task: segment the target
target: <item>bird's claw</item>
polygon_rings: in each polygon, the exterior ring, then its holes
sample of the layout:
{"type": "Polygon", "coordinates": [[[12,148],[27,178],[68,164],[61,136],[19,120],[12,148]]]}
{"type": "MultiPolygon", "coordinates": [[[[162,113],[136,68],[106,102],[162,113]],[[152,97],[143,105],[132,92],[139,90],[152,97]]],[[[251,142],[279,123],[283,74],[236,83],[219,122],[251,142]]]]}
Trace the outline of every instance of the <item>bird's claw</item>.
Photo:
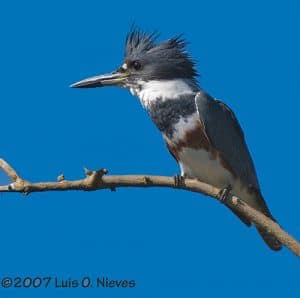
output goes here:
{"type": "Polygon", "coordinates": [[[185,186],[185,177],[178,174],[174,176],[174,184],[176,188],[177,186],[177,188],[185,186]]]}
{"type": "Polygon", "coordinates": [[[224,188],[219,192],[218,197],[220,202],[224,204],[226,203],[226,199],[227,200],[231,190],[232,190],[232,186],[230,185],[228,185],[228,186],[224,188]]]}

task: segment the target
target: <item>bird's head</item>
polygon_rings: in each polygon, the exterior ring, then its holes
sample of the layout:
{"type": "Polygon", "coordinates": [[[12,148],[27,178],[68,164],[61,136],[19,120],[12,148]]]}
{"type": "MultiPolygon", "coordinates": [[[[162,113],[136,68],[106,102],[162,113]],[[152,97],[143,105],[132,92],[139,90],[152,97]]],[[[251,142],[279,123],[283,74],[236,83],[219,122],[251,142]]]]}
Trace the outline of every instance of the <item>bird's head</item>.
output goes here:
{"type": "Polygon", "coordinates": [[[154,80],[158,81],[178,79],[183,79],[195,81],[197,74],[195,67],[195,63],[186,51],[186,41],[180,36],[175,37],[162,42],[156,43],[157,37],[157,33],[148,34],[135,29],[128,34],[126,39],[124,60],[121,66],[115,71],[111,73],[88,78],[73,84],[71,87],[80,88],[88,88],[108,86],[118,86],[128,88],[136,88],[140,83],[147,82],[154,80]]]}

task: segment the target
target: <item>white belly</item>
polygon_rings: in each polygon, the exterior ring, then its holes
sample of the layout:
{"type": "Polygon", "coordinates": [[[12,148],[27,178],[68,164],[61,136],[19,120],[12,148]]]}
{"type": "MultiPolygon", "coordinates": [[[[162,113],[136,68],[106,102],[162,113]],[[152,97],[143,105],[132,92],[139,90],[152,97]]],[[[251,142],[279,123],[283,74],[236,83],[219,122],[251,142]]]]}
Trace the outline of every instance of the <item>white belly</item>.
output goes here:
{"type": "Polygon", "coordinates": [[[179,163],[181,170],[181,175],[189,178],[193,178],[198,179],[203,182],[210,184],[221,189],[231,185],[232,189],[231,194],[235,195],[242,199],[254,207],[257,207],[254,202],[255,202],[255,194],[249,193],[246,186],[241,183],[239,179],[235,179],[229,171],[223,167],[218,158],[212,159],[208,152],[202,149],[199,150],[197,149],[184,148],[179,155],[180,159],[179,163]]]}
{"type": "Polygon", "coordinates": [[[187,177],[191,178],[195,178],[200,180],[206,183],[211,184],[217,187],[222,188],[233,184],[234,178],[230,172],[222,166],[221,161],[217,158],[213,159],[207,151],[203,149],[199,149],[183,148],[179,155],[180,162],[179,163],[181,170],[181,174],[187,177]]]}

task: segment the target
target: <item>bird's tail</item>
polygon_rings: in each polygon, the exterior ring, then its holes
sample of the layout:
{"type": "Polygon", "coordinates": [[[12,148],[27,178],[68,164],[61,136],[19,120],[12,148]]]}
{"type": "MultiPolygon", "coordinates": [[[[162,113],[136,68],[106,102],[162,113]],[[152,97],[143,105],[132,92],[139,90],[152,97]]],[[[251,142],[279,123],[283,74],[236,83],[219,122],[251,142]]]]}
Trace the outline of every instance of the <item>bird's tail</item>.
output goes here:
{"type": "MultiPolygon", "coordinates": [[[[282,247],[282,245],[280,241],[267,230],[263,228],[256,226],[256,228],[260,235],[264,241],[269,247],[271,249],[275,251],[279,251],[282,247]]],[[[256,202],[257,206],[253,206],[253,207],[261,212],[275,222],[277,222],[275,218],[272,215],[260,191],[256,194],[256,202]]]]}
{"type": "MultiPolygon", "coordinates": [[[[279,251],[282,247],[282,245],[280,241],[274,236],[269,232],[267,230],[260,227],[256,226],[256,228],[260,235],[264,241],[271,249],[275,251],[279,251]]],[[[266,214],[269,218],[276,222],[276,220],[270,215],[272,214],[266,214]]]]}
{"type": "MultiPolygon", "coordinates": [[[[282,247],[282,245],[280,241],[269,232],[267,230],[257,226],[255,227],[264,241],[269,247],[271,249],[275,251],[279,251],[282,247]]],[[[265,202],[265,201],[260,193],[257,193],[254,201],[249,201],[248,204],[257,210],[261,212],[275,222],[277,222],[276,221],[270,212],[265,202]]],[[[244,215],[228,206],[226,206],[230,208],[233,213],[239,217],[241,221],[245,223],[247,226],[251,226],[251,222],[244,215]]]]}

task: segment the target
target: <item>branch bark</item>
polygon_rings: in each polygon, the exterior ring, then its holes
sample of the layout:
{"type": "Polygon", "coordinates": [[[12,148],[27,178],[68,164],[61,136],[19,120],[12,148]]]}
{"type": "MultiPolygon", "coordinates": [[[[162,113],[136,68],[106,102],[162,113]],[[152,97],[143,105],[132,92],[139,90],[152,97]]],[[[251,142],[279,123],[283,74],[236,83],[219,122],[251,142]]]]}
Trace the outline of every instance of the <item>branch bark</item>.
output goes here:
{"type": "MultiPolygon", "coordinates": [[[[114,190],[118,187],[165,187],[185,190],[203,194],[219,200],[219,194],[221,190],[213,186],[194,179],[185,179],[183,185],[176,185],[173,177],[145,175],[136,175],[106,176],[107,170],[103,169],[95,171],[85,170],[85,178],[77,180],[69,181],[65,179],[63,174],[57,177],[57,182],[46,182],[32,183],[21,178],[13,168],[4,160],[0,158],[0,166],[12,180],[12,184],[0,186],[0,192],[18,192],[26,195],[32,192],[53,191],[81,190],[86,191],[92,191],[104,189],[109,189],[114,190]]],[[[229,195],[226,201],[228,206],[241,213],[256,225],[268,230],[268,232],[274,235],[280,242],[291,250],[296,256],[300,256],[300,243],[282,229],[279,225],[263,214],[253,208],[236,196],[229,195]]]]}

